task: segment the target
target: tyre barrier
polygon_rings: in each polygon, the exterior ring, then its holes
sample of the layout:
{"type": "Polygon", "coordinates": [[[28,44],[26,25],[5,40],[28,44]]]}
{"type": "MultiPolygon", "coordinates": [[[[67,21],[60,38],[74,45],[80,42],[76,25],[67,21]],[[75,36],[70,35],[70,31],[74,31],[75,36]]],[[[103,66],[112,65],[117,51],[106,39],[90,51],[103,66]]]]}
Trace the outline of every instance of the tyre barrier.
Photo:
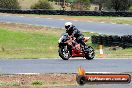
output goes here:
{"type": "Polygon", "coordinates": [[[0,9],[1,14],[2,13],[6,13],[19,14],[39,14],[54,15],[63,15],[78,16],[110,16],[125,17],[132,17],[132,12],[112,12],[98,11],[71,11],[57,10],[48,10],[36,9],[38,10],[32,9],[20,9],[22,10],[14,9],[0,9]]]}
{"type": "Polygon", "coordinates": [[[113,46],[117,46],[121,47],[125,49],[126,48],[132,47],[132,35],[116,36],[118,35],[111,36],[113,35],[108,36],[104,35],[97,35],[99,36],[93,35],[91,38],[91,40],[93,44],[97,44],[106,46],[110,47],[113,46]]]}

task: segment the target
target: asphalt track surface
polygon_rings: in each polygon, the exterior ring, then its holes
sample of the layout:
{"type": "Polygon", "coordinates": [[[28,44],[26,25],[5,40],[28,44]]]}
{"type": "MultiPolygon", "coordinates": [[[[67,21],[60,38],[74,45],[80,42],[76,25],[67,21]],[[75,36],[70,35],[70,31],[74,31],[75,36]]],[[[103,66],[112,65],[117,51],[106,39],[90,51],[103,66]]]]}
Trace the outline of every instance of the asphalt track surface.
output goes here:
{"type": "Polygon", "coordinates": [[[132,72],[132,59],[106,59],[98,58],[90,61],[82,58],[75,59],[71,59],[67,61],[65,61],[60,58],[56,59],[35,59],[27,60],[23,59],[17,60],[0,60],[0,73],[12,74],[25,73],[76,73],[79,66],[81,66],[88,72],[132,72]]]}
{"type": "MultiPolygon", "coordinates": [[[[86,32],[89,31],[87,32],[92,32],[104,34],[119,35],[132,35],[132,25],[118,24],[107,23],[91,22],[86,22],[74,20],[75,21],[71,21],[75,26],[76,24],[76,27],[82,31],[86,32]]],[[[0,22],[4,22],[19,23],[29,24],[43,26],[53,27],[62,28],[64,27],[65,22],[69,21],[70,20],[58,19],[46,18],[30,17],[17,16],[5,15],[1,15],[0,18],[0,22]]]]}

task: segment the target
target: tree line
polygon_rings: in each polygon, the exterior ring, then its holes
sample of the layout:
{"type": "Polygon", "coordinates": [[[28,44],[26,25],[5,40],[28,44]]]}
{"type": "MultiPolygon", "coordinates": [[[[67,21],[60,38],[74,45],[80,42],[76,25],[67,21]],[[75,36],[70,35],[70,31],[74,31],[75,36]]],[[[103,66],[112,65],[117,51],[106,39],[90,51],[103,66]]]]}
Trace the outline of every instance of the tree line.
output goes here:
{"type": "MultiPolygon", "coordinates": [[[[125,11],[132,10],[132,0],[39,0],[37,3],[31,6],[31,9],[54,9],[52,5],[51,6],[50,2],[54,2],[59,3],[59,6],[60,4],[65,11],[66,6],[67,7],[70,7],[72,11],[73,10],[89,10],[91,4],[95,4],[99,6],[99,11],[105,10],[108,11],[125,11]]],[[[17,0],[0,0],[0,9],[21,9],[21,6],[19,5],[19,1],[17,0]]]]}

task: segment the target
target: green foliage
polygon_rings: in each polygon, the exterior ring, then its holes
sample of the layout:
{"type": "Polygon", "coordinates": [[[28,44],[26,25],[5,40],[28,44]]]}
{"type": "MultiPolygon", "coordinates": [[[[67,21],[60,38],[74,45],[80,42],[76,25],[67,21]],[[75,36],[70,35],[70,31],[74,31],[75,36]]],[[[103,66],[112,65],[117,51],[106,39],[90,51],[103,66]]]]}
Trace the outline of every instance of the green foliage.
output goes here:
{"type": "Polygon", "coordinates": [[[83,6],[84,4],[83,8],[86,10],[89,10],[90,6],[90,0],[82,0],[82,3],[84,3],[83,6]]]}
{"type": "Polygon", "coordinates": [[[11,81],[11,82],[6,83],[6,86],[20,86],[20,83],[15,81],[11,81]]]}
{"type": "Polygon", "coordinates": [[[20,86],[20,83],[16,81],[14,81],[4,82],[0,81],[0,87],[6,86],[11,87],[15,87],[18,86],[16,87],[20,86]]]}
{"type": "Polygon", "coordinates": [[[111,4],[113,5],[111,5],[114,10],[115,8],[115,11],[123,11],[128,10],[128,0],[111,0],[111,4]]]}
{"type": "Polygon", "coordinates": [[[0,8],[5,9],[20,9],[21,7],[19,5],[18,0],[0,0],[0,8]]]}
{"type": "Polygon", "coordinates": [[[43,83],[44,82],[40,80],[36,80],[31,83],[33,85],[42,85],[43,83]]]}
{"type": "Polygon", "coordinates": [[[31,9],[53,9],[53,8],[49,2],[47,1],[49,0],[39,0],[37,3],[31,6],[31,9]]]}
{"type": "Polygon", "coordinates": [[[132,0],[90,0],[91,2],[92,3],[100,5],[99,6],[99,10],[101,10],[101,8],[104,8],[108,10],[122,11],[124,11],[128,10],[129,6],[131,6],[132,4],[132,0]]]}
{"type": "Polygon", "coordinates": [[[0,87],[5,85],[5,83],[1,81],[0,82],[0,87]]]}
{"type": "Polygon", "coordinates": [[[52,2],[54,1],[55,2],[59,1],[57,0],[47,0],[52,2]]]}
{"type": "Polygon", "coordinates": [[[124,11],[128,10],[129,6],[129,0],[107,0],[105,5],[107,9],[112,9],[116,11],[124,11]]]}
{"type": "Polygon", "coordinates": [[[78,0],[65,0],[68,2],[76,2],[78,0]]]}
{"type": "Polygon", "coordinates": [[[101,11],[103,7],[107,0],[90,0],[90,2],[94,4],[98,4],[99,6],[99,10],[101,11]]]}
{"type": "Polygon", "coordinates": [[[132,11],[132,6],[131,7],[130,5],[129,10],[132,11]]]}
{"type": "Polygon", "coordinates": [[[90,0],[73,0],[73,2],[71,6],[71,9],[82,10],[89,10],[90,6],[90,0]]]}

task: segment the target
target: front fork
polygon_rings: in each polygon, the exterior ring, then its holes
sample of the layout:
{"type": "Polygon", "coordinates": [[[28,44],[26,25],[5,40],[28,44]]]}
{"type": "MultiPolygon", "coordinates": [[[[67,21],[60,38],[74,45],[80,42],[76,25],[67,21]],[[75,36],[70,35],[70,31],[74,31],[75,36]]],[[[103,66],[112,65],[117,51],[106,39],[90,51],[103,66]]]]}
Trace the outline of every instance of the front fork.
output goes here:
{"type": "Polygon", "coordinates": [[[69,50],[71,57],[72,55],[72,46],[67,45],[67,49],[69,50]]]}

